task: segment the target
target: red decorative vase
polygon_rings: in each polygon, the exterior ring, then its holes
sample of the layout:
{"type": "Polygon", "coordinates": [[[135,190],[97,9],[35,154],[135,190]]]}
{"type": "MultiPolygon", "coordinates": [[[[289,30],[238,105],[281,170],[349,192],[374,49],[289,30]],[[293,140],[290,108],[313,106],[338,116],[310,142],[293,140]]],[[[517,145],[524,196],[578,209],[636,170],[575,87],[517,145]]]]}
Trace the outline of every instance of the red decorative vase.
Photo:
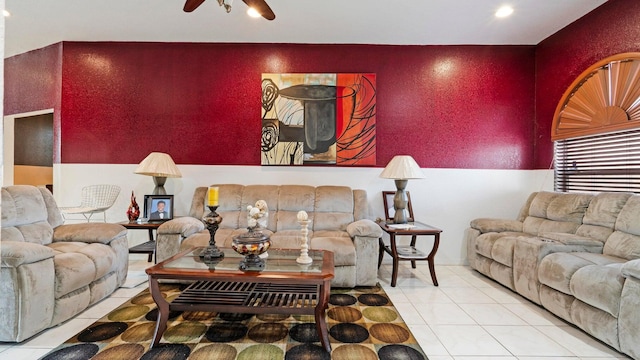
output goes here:
{"type": "Polygon", "coordinates": [[[135,221],[139,218],[140,212],[139,207],[136,201],[133,190],[132,192],[131,197],[131,202],[126,213],[128,218],[130,222],[134,222],[135,221]]]}

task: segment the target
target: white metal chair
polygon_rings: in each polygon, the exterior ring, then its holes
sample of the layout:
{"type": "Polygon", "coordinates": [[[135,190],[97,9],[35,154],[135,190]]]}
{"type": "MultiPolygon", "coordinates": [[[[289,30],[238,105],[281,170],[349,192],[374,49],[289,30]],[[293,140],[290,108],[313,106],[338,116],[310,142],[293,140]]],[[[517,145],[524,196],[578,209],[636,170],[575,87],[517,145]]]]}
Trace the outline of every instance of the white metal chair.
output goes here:
{"type": "Polygon", "coordinates": [[[69,207],[59,207],[66,221],[67,215],[76,214],[82,214],[87,221],[90,222],[93,215],[99,213],[103,213],[104,222],[106,222],[106,212],[115,202],[121,190],[119,186],[103,184],[104,185],[94,185],[83,187],[81,195],[81,203],[79,206],[69,207]]]}

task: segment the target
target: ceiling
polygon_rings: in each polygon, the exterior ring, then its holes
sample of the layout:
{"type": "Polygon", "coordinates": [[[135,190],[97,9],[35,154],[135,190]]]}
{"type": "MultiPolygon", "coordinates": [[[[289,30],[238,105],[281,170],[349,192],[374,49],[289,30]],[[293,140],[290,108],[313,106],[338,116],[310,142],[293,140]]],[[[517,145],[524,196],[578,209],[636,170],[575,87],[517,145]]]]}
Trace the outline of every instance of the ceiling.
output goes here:
{"type": "Polygon", "coordinates": [[[208,0],[192,13],[183,13],[184,0],[5,0],[5,8],[12,13],[5,21],[5,58],[62,41],[131,41],[198,42],[285,43],[333,43],[420,45],[491,44],[534,45],[605,2],[607,0],[267,0],[277,17],[274,21],[251,18],[246,15],[246,5],[240,0],[235,0],[231,13],[227,14],[215,0],[208,0]],[[495,18],[493,14],[503,4],[510,4],[516,10],[512,16],[502,19],[495,18]]]}

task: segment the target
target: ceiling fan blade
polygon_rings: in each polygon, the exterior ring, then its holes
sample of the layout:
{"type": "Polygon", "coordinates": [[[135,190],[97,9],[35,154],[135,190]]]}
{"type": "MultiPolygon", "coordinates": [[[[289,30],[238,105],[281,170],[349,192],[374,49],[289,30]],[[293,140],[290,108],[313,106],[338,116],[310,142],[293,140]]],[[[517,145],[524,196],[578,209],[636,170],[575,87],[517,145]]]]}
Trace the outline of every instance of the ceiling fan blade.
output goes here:
{"type": "Polygon", "coordinates": [[[193,11],[201,5],[205,0],[186,0],[186,2],[183,9],[186,12],[191,12],[193,11]]]}
{"type": "Polygon", "coordinates": [[[253,8],[261,14],[261,16],[268,20],[273,20],[275,19],[275,15],[265,0],[244,0],[242,1],[248,5],[248,6],[253,8]]]}

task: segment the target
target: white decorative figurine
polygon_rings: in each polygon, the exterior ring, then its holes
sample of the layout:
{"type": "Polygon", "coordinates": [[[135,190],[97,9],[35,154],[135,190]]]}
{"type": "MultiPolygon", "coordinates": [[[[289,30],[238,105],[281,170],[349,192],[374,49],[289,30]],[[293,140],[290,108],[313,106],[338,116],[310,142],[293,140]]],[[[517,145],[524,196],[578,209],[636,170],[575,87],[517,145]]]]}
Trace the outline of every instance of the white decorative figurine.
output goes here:
{"type": "Polygon", "coordinates": [[[312,258],[308,256],[308,223],[309,225],[308,215],[304,210],[297,212],[297,219],[301,226],[302,241],[301,246],[301,252],[300,256],[296,260],[296,262],[302,264],[309,264],[313,262],[312,258]]]}

